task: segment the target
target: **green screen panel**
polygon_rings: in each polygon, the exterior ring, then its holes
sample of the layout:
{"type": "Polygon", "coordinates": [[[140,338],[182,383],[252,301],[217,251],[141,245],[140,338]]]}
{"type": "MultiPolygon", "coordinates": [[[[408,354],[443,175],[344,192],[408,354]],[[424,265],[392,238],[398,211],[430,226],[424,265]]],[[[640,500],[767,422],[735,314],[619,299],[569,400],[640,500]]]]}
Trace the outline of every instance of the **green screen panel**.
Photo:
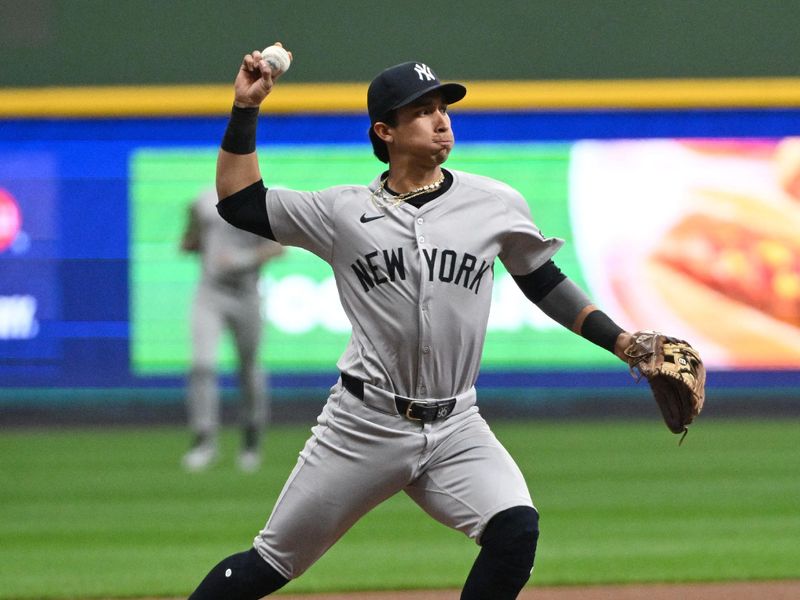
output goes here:
{"type": "MultiPolygon", "coordinates": [[[[217,149],[158,149],[137,150],[131,158],[131,353],[134,372],[140,375],[183,373],[189,364],[189,317],[192,298],[199,273],[196,257],[182,255],[178,247],[189,203],[201,191],[213,183],[217,149]]],[[[267,319],[262,358],[273,371],[311,371],[331,368],[345,347],[350,329],[339,302],[330,266],[306,251],[290,247],[283,256],[268,264],[263,273],[264,309],[267,319]]],[[[559,267],[582,287],[586,285],[572,243],[567,190],[570,143],[462,145],[455,150],[446,166],[498,178],[516,188],[529,200],[534,220],[546,235],[564,238],[567,243],[556,257],[559,267]]],[[[613,363],[616,359],[553,323],[526,300],[498,261],[495,266],[494,298],[484,353],[484,368],[599,366],[613,363]]],[[[380,166],[365,146],[277,146],[260,157],[262,173],[268,186],[310,190],[351,183],[368,183],[380,173],[380,166]]],[[[219,352],[223,368],[230,371],[236,364],[232,344],[227,339],[219,352]]]]}

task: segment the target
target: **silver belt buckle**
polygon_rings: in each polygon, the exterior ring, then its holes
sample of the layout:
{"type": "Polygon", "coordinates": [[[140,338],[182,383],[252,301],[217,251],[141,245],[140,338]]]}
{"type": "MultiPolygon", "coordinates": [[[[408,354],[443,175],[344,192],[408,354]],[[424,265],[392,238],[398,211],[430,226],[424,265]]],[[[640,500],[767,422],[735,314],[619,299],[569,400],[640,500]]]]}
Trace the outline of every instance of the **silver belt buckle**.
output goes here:
{"type": "Polygon", "coordinates": [[[411,416],[412,409],[415,404],[419,404],[421,406],[426,407],[429,403],[416,400],[411,400],[408,405],[405,412],[405,417],[410,420],[422,421],[423,419],[411,416]]]}

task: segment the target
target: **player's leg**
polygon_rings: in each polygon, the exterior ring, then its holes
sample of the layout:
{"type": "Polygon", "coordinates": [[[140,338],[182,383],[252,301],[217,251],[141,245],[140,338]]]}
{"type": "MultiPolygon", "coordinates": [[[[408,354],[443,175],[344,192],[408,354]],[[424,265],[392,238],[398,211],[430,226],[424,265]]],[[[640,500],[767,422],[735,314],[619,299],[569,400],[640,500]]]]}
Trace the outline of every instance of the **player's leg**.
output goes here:
{"type": "Polygon", "coordinates": [[[284,576],[290,579],[302,574],[362,516],[381,502],[403,489],[410,481],[425,445],[425,440],[418,427],[407,420],[366,407],[362,402],[336,386],[298,460],[264,528],[255,539],[254,544],[259,553],[284,576]]]}
{"type": "Polygon", "coordinates": [[[238,460],[239,467],[246,471],[256,470],[260,466],[261,456],[261,441],[264,430],[269,420],[269,400],[266,387],[266,372],[261,368],[258,356],[258,351],[262,336],[263,325],[260,312],[260,297],[255,294],[231,300],[236,304],[229,310],[229,320],[237,351],[239,374],[239,382],[242,398],[240,409],[240,421],[242,429],[242,445],[238,460]]]}
{"type": "Polygon", "coordinates": [[[191,597],[192,600],[224,599],[229,600],[251,600],[270,593],[304,572],[366,512],[404,487],[409,481],[425,445],[424,438],[413,424],[398,417],[374,411],[336,385],[327,403],[278,499],[266,526],[255,539],[253,551],[229,556],[212,569],[191,597]]]}
{"type": "Polygon", "coordinates": [[[406,489],[408,495],[437,520],[470,536],[482,546],[463,589],[461,600],[510,600],[515,599],[528,580],[533,566],[538,535],[538,515],[532,504],[522,473],[476,411],[449,418],[442,425],[434,424],[429,437],[435,447],[422,475],[406,489]]]}
{"type": "Polygon", "coordinates": [[[189,470],[200,470],[206,468],[217,458],[217,435],[219,427],[219,391],[216,370],[218,345],[224,324],[219,304],[213,294],[200,285],[196,294],[191,315],[192,360],[188,380],[187,408],[190,428],[194,435],[192,447],[183,457],[183,466],[189,470]]]}

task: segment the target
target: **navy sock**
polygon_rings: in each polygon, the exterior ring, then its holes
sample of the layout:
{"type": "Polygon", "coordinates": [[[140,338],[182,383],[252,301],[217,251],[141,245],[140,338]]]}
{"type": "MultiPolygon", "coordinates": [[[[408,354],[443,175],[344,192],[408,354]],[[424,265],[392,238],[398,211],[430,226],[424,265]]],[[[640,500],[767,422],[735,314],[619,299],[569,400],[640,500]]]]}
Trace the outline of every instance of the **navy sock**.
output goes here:
{"type": "Polygon", "coordinates": [[[534,561],[539,532],[538,525],[538,513],[531,507],[517,506],[498,513],[489,522],[481,538],[481,550],[470,572],[462,592],[461,600],[514,600],[529,579],[534,561]]]}
{"type": "Polygon", "coordinates": [[[211,570],[189,598],[189,600],[257,600],[283,587],[289,581],[272,568],[253,548],[248,551],[232,555],[224,559],[211,570]]]}

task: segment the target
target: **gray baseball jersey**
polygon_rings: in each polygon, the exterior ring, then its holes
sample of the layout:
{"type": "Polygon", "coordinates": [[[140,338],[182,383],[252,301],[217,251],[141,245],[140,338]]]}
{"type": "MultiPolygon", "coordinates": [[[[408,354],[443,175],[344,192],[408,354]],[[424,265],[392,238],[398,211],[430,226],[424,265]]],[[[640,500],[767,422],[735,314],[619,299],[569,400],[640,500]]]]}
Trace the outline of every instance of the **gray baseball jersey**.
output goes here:
{"type": "Polygon", "coordinates": [[[563,244],[561,239],[544,237],[532,220],[526,200],[510,186],[485,177],[452,170],[453,182],[447,191],[418,208],[402,203],[393,207],[380,207],[373,201],[380,182],[378,178],[369,186],[339,186],[316,192],[268,189],[266,199],[270,227],[279,243],[305,248],[332,265],[343,307],[352,325],[352,336],[338,363],[339,371],[364,384],[355,394],[342,378],[335,386],[266,524],[253,543],[261,556],[286,578],[298,577],[367,511],[401,490],[437,520],[478,540],[490,517],[512,506],[534,506],[521,472],[478,412],[475,389],[490,307],[495,259],[499,258],[512,275],[526,275],[548,261],[563,244]],[[414,421],[398,413],[395,395],[413,399],[449,399],[453,411],[431,422],[414,421]]]}
{"type": "Polygon", "coordinates": [[[275,238],[283,244],[299,246],[316,254],[332,266],[345,313],[352,324],[352,337],[338,365],[341,370],[391,392],[412,398],[450,397],[471,388],[477,378],[491,300],[494,261],[498,257],[512,275],[526,275],[549,260],[564,242],[557,238],[544,238],[532,221],[527,202],[512,187],[490,178],[451,170],[454,180],[448,192],[417,209],[406,204],[379,210],[369,199],[379,183],[377,179],[369,186],[340,186],[314,193],[271,189],[267,193],[268,214],[275,238]]]}

